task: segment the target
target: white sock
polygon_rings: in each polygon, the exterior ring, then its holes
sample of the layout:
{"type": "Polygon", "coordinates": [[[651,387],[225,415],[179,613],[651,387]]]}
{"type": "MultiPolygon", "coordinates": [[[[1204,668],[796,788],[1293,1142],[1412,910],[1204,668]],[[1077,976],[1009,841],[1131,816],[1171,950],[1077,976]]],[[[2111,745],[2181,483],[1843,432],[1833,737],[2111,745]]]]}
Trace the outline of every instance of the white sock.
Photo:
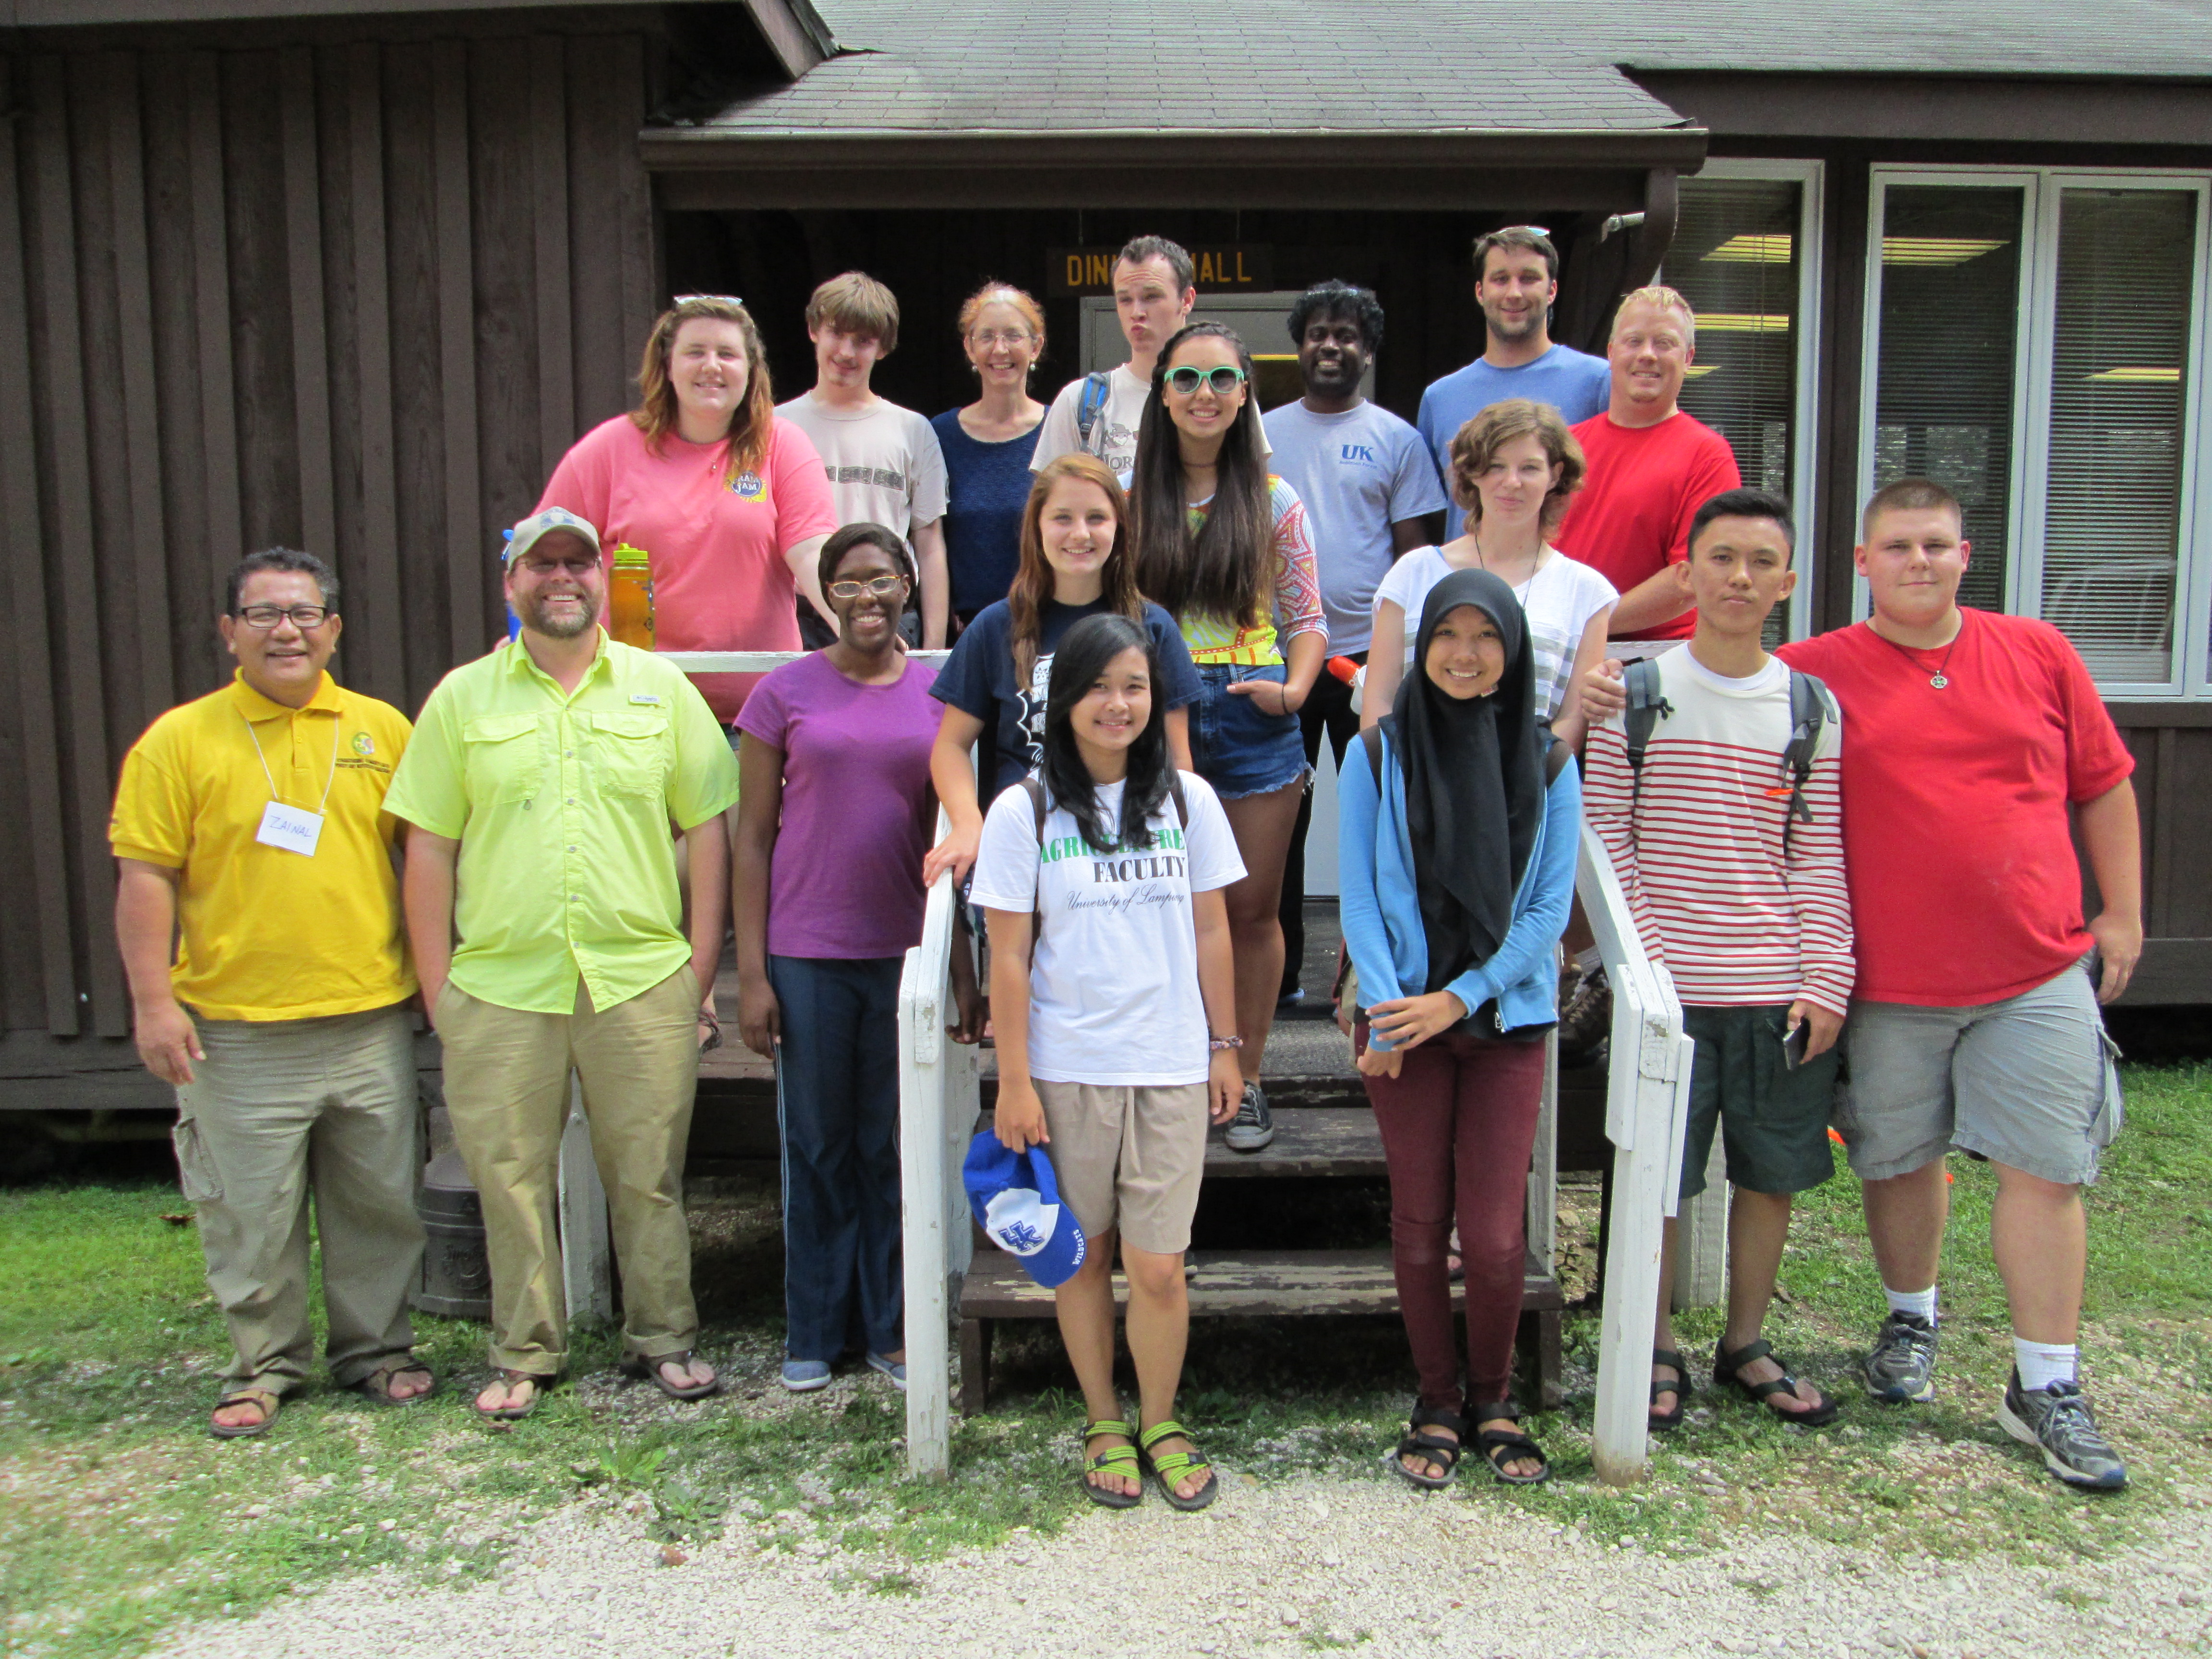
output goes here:
{"type": "Polygon", "coordinates": [[[1936,1290],[1933,1285],[1919,1292],[1900,1292],[1885,1285],[1884,1291],[1891,1312],[1917,1316],[1933,1325],[1936,1318],[1936,1290]]]}
{"type": "Polygon", "coordinates": [[[1603,966],[1601,951],[1594,945],[1574,953],[1574,961],[1577,967],[1585,975],[1601,970],[1603,966]]]}
{"type": "Polygon", "coordinates": [[[2023,1390],[2032,1391],[2047,1388],[2055,1382],[2076,1382],[2078,1372],[2078,1346],[2035,1343],[2016,1337],[2013,1339],[2016,1367],[2023,1390]]]}

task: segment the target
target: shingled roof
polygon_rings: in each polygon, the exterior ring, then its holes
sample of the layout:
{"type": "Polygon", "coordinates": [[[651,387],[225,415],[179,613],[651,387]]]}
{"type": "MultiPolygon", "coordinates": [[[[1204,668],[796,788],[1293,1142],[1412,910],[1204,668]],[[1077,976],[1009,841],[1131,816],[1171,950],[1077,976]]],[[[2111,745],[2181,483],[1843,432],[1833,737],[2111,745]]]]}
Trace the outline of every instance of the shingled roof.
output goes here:
{"type": "Polygon", "coordinates": [[[2212,62],[2212,5],[2164,0],[2108,0],[2072,8],[2047,0],[1569,0],[1518,15],[1519,38],[1492,11],[1464,0],[1392,0],[1364,9],[1316,7],[1307,0],[1176,0],[1170,5],[1135,8],[1124,0],[1059,0],[1045,11],[1027,14],[957,0],[823,0],[819,9],[843,52],[790,86],[738,99],[700,124],[727,137],[980,136],[1020,133],[1653,133],[1684,128],[1684,117],[1631,80],[1625,70],[2203,78],[2212,62]]]}

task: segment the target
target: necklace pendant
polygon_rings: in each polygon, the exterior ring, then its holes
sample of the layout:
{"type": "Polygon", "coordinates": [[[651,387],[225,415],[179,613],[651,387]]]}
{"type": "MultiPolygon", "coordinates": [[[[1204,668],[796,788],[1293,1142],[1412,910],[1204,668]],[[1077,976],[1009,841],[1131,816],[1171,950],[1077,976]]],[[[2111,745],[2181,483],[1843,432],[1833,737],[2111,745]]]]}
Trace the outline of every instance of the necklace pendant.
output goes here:
{"type": "Polygon", "coordinates": [[[1929,681],[1931,687],[1939,690],[1945,689],[1949,683],[1947,677],[1939,671],[1932,675],[1929,681]]]}

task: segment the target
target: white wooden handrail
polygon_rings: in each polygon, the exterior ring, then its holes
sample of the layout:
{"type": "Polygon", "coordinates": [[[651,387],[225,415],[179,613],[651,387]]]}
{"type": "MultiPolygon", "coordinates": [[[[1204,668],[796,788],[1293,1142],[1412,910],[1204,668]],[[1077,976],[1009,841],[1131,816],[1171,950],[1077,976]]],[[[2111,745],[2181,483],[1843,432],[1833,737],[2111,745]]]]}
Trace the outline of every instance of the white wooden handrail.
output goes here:
{"type": "MultiPolygon", "coordinates": [[[[951,1041],[945,1030],[951,1004],[949,975],[957,897],[950,872],[935,883],[927,897],[921,942],[907,952],[899,993],[900,1097],[908,1469],[914,1474],[944,1479],[949,1473],[951,1285],[972,1260],[973,1238],[961,1176],[965,1149],[981,1112],[976,1048],[951,1041]]],[[[939,839],[947,827],[940,812],[939,839]]]]}
{"type": "Polygon", "coordinates": [[[1647,1465],[1650,1358],[1655,1331],[1662,1221],[1676,1211],[1692,1050],[1671,979],[1644,951],[1623,890],[1601,838],[1585,823],[1578,858],[1577,890],[1603,961],[1613,1000],[1605,1130],[1614,1152],[1593,1440],[1594,1464],[1601,1480],[1621,1486],[1639,1480],[1647,1465]]]}

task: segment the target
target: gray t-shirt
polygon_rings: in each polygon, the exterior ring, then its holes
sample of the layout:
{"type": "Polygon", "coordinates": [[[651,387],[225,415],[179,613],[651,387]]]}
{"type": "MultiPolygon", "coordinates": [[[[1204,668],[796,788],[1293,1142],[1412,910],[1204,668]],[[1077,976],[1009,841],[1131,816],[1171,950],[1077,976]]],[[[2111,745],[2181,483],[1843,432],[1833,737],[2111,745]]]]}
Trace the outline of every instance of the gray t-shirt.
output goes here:
{"type": "Polygon", "coordinates": [[[832,410],[808,392],[778,407],[777,413],[800,428],[813,443],[825,466],[839,524],[880,523],[910,542],[914,526],[932,524],[945,515],[948,498],[947,475],[941,445],[926,416],[880,398],[861,410],[832,410]]]}
{"type": "Polygon", "coordinates": [[[1370,401],[1340,414],[1318,414],[1295,402],[1268,411],[1262,420],[1273,451],[1271,470],[1291,483],[1304,505],[1316,562],[1332,653],[1364,651],[1370,643],[1375,591],[1395,557],[1390,526],[1443,509],[1448,502],[1417,428],[1370,401]]]}

